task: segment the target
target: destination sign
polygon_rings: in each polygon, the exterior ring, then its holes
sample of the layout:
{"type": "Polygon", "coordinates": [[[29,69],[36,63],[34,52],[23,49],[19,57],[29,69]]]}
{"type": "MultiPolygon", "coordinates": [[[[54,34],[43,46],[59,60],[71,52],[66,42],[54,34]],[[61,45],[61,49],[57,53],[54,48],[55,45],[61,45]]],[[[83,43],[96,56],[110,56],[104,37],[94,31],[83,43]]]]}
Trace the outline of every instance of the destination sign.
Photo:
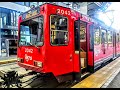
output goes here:
{"type": "Polygon", "coordinates": [[[40,13],[40,7],[36,7],[38,8],[34,8],[24,13],[23,13],[22,17],[24,18],[22,19],[27,19],[37,15],[40,13]]]}

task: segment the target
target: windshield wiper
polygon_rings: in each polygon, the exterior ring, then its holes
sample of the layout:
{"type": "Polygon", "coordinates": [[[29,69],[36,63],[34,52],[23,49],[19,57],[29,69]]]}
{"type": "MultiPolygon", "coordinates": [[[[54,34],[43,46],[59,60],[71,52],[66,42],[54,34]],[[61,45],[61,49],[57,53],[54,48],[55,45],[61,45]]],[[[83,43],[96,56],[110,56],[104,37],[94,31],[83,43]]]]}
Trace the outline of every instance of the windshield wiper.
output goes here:
{"type": "Polygon", "coordinates": [[[36,45],[31,44],[33,43],[27,42],[28,43],[32,46],[36,46],[34,47],[38,48],[40,48],[36,45]]]}

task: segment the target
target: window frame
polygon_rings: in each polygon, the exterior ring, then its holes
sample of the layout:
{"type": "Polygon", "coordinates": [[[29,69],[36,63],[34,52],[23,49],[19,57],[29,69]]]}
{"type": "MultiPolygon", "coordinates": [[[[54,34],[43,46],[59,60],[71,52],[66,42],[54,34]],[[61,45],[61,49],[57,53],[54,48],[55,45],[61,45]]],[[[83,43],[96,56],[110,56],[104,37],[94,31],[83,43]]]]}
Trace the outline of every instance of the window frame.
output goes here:
{"type": "MultiPolygon", "coordinates": [[[[69,44],[69,30],[68,31],[69,27],[69,23],[68,19],[69,20],[67,16],[60,15],[56,14],[51,14],[49,17],[49,22],[50,20],[49,24],[50,28],[49,26],[50,34],[49,32],[50,38],[50,45],[53,46],[68,46],[69,44]],[[61,16],[66,18],[67,19],[67,31],[66,32],[68,33],[68,37],[67,41],[68,43],[66,44],[52,44],[51,41],[51,16],[56,16],[54,15],[59,16],[61,16]]],[[[63,32],[64,32],[64,31],[63,30],[63,32]]]]}

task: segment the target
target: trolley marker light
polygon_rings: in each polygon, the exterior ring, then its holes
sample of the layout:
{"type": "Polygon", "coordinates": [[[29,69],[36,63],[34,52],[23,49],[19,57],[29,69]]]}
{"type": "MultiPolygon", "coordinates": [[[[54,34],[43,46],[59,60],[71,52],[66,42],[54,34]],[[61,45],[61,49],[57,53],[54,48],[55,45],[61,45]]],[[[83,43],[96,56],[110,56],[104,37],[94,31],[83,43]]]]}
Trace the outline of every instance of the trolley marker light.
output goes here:
{"type": "Polygon", "coordinates": [[[43,63],[41,62],[36,62],[35,60],[34,65],[39,67],[43,67],[43,63]]]}
{"type": "Polygon", "coordinates": [[[37,66],[39,67],[42,67],[42,62],[37,62],[37,66]]]}
{"type": "Polygon", "coordinates": [[[23,59],[21,58],[17,58],[17,61],[23,63],[23,59]]]}
{"type": "Polygon", "coordinates": [[[17,60],[19,63],[21,59],[19,58],[17,58],[17,60]]]}

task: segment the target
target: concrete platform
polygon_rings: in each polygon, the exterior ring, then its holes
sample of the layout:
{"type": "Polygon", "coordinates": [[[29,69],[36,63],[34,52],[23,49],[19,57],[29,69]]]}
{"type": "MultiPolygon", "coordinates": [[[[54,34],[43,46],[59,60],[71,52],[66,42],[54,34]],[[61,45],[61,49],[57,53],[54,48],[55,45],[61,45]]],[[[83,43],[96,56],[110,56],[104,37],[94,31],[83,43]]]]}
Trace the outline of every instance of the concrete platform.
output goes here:
{"type": "Polygon", "coordinates": [[[120,88],[120,71],[117,75],[110,83],[106,88],[120,88]]]}
{"type": "Polygon", "coordinates": [[[120,72],[119,74],[120,68],[120,58],[117,58],[117,59],[113,61],[107,65],[91,75],[83,80],[72,87],[73,88],[108,88],[115,87],[117,83],[118,85],[119,83],[118,87],[120,88],[120,72]]]}
{"type": "Polygon", "coordinates": [[[17,56],[15,54],[14,56],[6,57],[0,57],[0,65],[3,64],[15,62],[17,61],[17,56]]]}
{"type": "Polygon", "coordinates": [[[17,58],[17,55],[12,55],[8,57],[0,57],[0,61],[3,60],[7,60],[17,58]]]}
{"type": "Polygon", "coordinates": [[[107,81],[101,88],[120,88],[120,69],[118,69],[107,81]]]}

